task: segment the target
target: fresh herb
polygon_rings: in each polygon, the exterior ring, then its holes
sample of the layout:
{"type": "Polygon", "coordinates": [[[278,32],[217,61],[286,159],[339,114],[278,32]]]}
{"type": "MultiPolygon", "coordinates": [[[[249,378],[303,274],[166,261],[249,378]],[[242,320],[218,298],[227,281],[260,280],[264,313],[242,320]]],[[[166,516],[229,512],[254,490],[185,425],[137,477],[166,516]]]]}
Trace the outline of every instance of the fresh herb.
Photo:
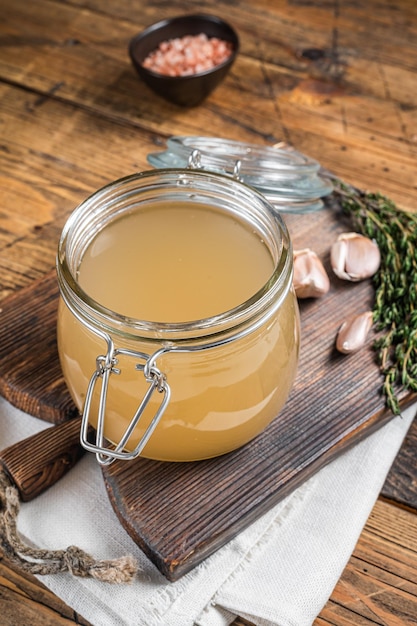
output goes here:
{"type": "Polygon", "coordinates": [[[360,232],[377,242],[381,253],[381,266],[374,276],[375,298],[373,309],[373,321],[379,336],[374,345],[384,379],[383,388],[387,406],[396,414],[400,414],[399,395],[402,390],[417,392],[417,213],[407,212],[398,209],[393,201],[378,193],[364,192],[335,179],[335,194],[339,197],[343,211],[352,218],[354,226],[360,232]]]}

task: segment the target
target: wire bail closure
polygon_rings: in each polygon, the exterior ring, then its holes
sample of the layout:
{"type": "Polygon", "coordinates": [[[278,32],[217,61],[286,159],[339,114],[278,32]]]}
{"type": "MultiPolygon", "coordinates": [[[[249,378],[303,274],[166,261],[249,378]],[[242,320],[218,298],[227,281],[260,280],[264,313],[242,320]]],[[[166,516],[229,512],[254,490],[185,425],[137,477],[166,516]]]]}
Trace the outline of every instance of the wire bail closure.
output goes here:
{"type": "MultiPolygon", "coordinates": [[[[107,354],[96,356],[96,369],[91,376],[87,389],[80,431],[80,442],[87,451],[95,453],[99,464],[108,466],[116,459],[125,460],[132,460],[138,457],[149,440],[164,413],[171,398],[171,389],[166,376],[156,365],[156,361],[161,355],[169,352],[182,353],[189,353],[206,350],[226,345],[235,340],[243,338],[258,328],[266,320],[264,315],[248,327],[222,339],[217,339],[200,346],[181,347],[169,342],[151,355],[138,351],[121,348],[115,348],[111,336],[87,322],[83,322],[93,333],[107,341],[107,354]],[[149,386],[134,415],[127,427],[118,444],[114,444],[114,448],[109,447],[104,436],[104,426],[108,386],[112,375],[120,375],[121,371],[118,367],[118,355],[128,356],[144,362],[135,364],[135,369],[142,372],[149,386]],[[152,419],[135,449],[130,452],[124,449],[129,439],[140,420],[155,391],[163,395],[161,402],[152,419]],[[92,410],[92,401],[95,388],[100,379],[102,383],[97,414],[97,423],[95,439],[95,444],[88,439],[91,434],[90,417],[92,410]]],[[[277,299],[273,310],[269,315],[280,306],[281,299],[277,299]]]]}
{"type": "Polygon", "coordinates": [[[96,454],[97,461],[102,465],[110,465],[115,459],[131,460],[139,456],[158,424],[169,402],[171,395],[171,390],[164,373],[160,371],[156,365],[156,359],[170,348],[163,348],[151,355],[140,352],[122,348],[116,349],[111,338],[107,336],[107,354],[96,356],[96,369],[92,375],[88,385],[82,419],[80,437],[82,446],[87,450],[96,454]],[[104,425],[109,384],[112,375],[120,375],[121,371],[117,366],[119,355],[131,357],[137,361],[144,361],[135,363],[135,369],[142,372],[149,386],[135,413],[120,440],[113,448],[107,446],[104,436],[104,425]],[[155,392],[162,394],[162,400],[151,421],[134,450],[130,452],[124,449],[133,431],[139,423],[147,406],[155,392]],[[97,424],[94,444],[89,440],[93,396],[97,383],[101,380],[99,403],[97,414],[97,424]]]}
{"type": "MultiPolygon", "coordinates": [[[[204,169],[202,164],[201,153],[199,149],[194,149],[189,156],[187,164],[187,167],[192,170],[199,169],[204,169]]],[[[237,181],[242,183],[242,179],[240,175],[242,165],[242,161],[239,159],[235,161],[232,174],[232,178],[237,181]]]]}

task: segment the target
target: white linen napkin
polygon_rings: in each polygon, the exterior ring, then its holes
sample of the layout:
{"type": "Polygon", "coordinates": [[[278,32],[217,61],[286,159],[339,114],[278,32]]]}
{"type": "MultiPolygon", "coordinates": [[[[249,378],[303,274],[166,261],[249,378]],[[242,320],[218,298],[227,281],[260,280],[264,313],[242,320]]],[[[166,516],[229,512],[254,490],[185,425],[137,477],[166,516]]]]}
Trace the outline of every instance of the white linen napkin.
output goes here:
{"type": "MultiPolygon", "coordinates": [[[[415,414],[416,404],[381,429],[325,467],[292,494],[209,558],[175,583],[168,582],[140,551],[119,523],[108,500],[100,470],[93,455],[87,455],[58,483],[32,502],[22,504],[18,525],[21,535],[37,547],[55,549],[76,545],[98,559],[112,559],[131,553],[141,566],[138,578],[132,584],[114,585],[64,574],[40,577],[43,583],[94,626],[229,626],[238,614],[259,626],[310,626],[331,594],[349,558],[415,414]]],[[[0,447],[5,447],[48,426],[0,399],[0,447]]]]}

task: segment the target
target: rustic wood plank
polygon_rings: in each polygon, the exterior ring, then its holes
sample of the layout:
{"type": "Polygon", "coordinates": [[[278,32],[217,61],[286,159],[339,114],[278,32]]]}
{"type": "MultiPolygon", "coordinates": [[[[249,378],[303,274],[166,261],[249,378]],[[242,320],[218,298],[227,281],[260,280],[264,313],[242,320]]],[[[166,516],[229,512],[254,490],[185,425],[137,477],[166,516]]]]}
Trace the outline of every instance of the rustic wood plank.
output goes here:
{"type": "Polygon", "coordinates": [[[11,564],[0,552],[0,604],[1,608],[0,623],[5,626],[21,626],[25,625],[38,626],[67,626],[74,623],[80,626],[92,626],[86,620],[58,598],[34,577],[25,573],[20,569],[11,564]]]}
{"type": "Polygon", "coordinates": [[[128,40],[142,27],[143,21],[136,26],[112,15],[94,14],[87,10],[81,12],[75,7],[65,6],[53,32],[49,29],[51,2],[44,0],[37,5],[36,21],[32,22],[28,12],[12,6],[8,12],[2,59],[0,63],[0,77],[15,84],[21,84],[46,96],[74,102],[85,108],[91,108],[114,119],[128,120],[131,125],[168,134],[186,130],[188,134],[199,134],[202,128],[216,127],[218,132],[225,134],[233,118],[236,131],[248,135],[247,126],[253,137],[269,136],[274,125],[274,108],[258,64],[250,60],[246,69],[239,71],[247,85],[246,89],[230,75],[212,97],[212,106],[198,107],[191,116],[187,109],[180,109],[158,98],[139,80],[130,63],[127,53],[128,40]],[[260,96],[265,94],[256,107],[251,106],[251,88],[256,88],[260,96]],[[16,39],[13,34],[16,30],[22,34],[16,39]],[[69,65],[72,69],[72,73],[64,71],[69,65]],[[94,19],[94,30],[90,27],[94,19]],[[28,30],[31,36],[24,36],[28,30]]]}
{"type": "Polygon", "coordinates": [[[400,505],[417,511],[417,422],[415,419],[407,435],[399,453],[396,458],[381,492],[382,496],[400,505]]]}
{"type": "Polygon", "coordinates": [[[76,416],[78,412],[71,399],[65,384],[59,364],[55,333],[58,296],[58,287],[55,273],[53,272],[41,280],[3,301],[0,313],[0,392],[9,402],[40,419],[57,424],[76,416]]]}
{"type": "Polygon", "coordinates": [[[20,500],[26,502],[35,498],[65,475],[80,459],[84,453],[79,437],[81,422],[80,418],[68,420],[59,426],[48,428],[8,447],[0,452],[0,465],[19,492],[20,500]]]}
{"type": "Polygon", "coordinates": [[[360,626],[390,625],[399,626],[417,624],[417,554],[414,541],[417,525],[416,515],[384,502],[378,501],[375,506],[351,559],[335,589],[331,598],[315,622],[315,626],[330,624],[334,626],[346,626],[351,623],[360,626]]]}
{"type": "MultiPolygon", "coordinates": [[[[395,65],[381,73],[380,52],[383,42],[392,39],[391,9],[375,11],[375,30],[371,39],[361,28],[355,29],[353,25],[361,22],[365,13],[354,3],[344,3],[336,17],[331,5],[318,7],[297,3],[291,7],[278,7],[272,21],[266,9],[229,7],[230,17],[242,33],[242,52],[230,76],[205,104],[190,114],[153,96],[135,75],[126,54],[126,42],[135,31],[156,18],[159,8],[148,6],[140,10],[129,2],[118,4],[116,15],[108,8],[96,15],[90,10],[79,11],[70,5],[63,8],[53,33],[49,29],[50,1],[37,2],[35,25],[30,20],[30,14],[13,5],[8,13],[7,29],[3,45],[4,59],[0,66],[0,77],[16,84],[24,84],[40,94],[37,101],[41,104],[50,98],[68,101],[106,116],[166,136],[179,133],[198,134],[202,128],[216,128],[216,134],[270,144],[283,139],[320,158],[324,165],[362,187],[380,187],[404,206],[411,206],[413,199],[406,187],[412,186],[416,144],[412,130],[415,119],[416,78],[408,63],[414,51],[413,28],[406,20],[401,30],[402,54],[395,55],[395,45],[390,50],[386,60],[395,65]],[[324,56],[312,61],[301,53],[313,49],[323,50],[324,56]],[[343,42],[336,51],[331,39],[335,32],[344,34],[343,42]],[[255,11],[257,27],[263,31],[262,42],[252,32],[255,11]],[[403,154],[403,163],[392,163],[391,154],[394,147],[397,153],[403,154]],[[335,57],[343,72],[334,76],[335,57]],[[286,48],[278,35],[285,26],[286,48]],[[69,63],[76,73],[67,75],[63,70],[69,63]],[[327,32],[328,41],[322,41],[322,32],[327,32]],[[17,30],[23,32],[19,39],[13,33],[17,30]],[[90,28],[94,15],[95,29],[90,28]],[[102,72],[92,71],[99,66],[102,72]],[[253,93],[257,94],[255,107],[253,93]],[[402,73],[397,82],[399,68],[402,73]]],[[[170,9],[167,14],[190,8],[186,2],[170,9]]],[[[215,9],[215,3],[209,3],[207,9],[215,9]]]]}

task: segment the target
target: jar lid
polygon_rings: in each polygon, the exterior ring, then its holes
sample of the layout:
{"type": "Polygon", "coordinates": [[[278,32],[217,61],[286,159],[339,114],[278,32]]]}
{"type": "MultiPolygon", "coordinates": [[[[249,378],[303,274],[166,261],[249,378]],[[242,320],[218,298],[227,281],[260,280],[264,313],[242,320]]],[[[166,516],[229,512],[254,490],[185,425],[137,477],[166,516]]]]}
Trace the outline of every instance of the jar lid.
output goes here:
{"type": "Polygon", "coordinates": [[[198,168],[208,171],[231,175],[260,191],[279,212],[309,212],[317,210],[324,206],[321,198],[331,193],[333,189],[331,182],[320,174],[320,163],[283,143],[270,147],[214,137],[186,136],[175,136],[167,139],[167,147],[165,151],[149,154],[147,158],[149,163],[158,169],[187,167],[193,154],[197,149],[199,156],[198,168]]]}

